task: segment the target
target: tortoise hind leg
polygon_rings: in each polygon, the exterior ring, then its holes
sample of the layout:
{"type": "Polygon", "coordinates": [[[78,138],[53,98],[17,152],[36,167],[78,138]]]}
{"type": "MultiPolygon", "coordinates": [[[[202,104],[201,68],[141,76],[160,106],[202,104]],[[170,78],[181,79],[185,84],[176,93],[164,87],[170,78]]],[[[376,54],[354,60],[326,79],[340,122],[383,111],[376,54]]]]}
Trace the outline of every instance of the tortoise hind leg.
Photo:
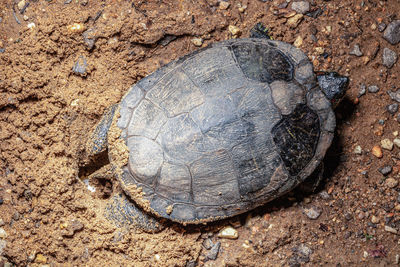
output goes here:
{"type": "Polygon", "coordinates": [[[136,206],[132,201],[128,199],[126,195],[121,193],[115,195],[107,202],[105,209],[105,214],[104,214],[107,219],[118,227],[125,227],[129,228],[131,226],[144,231],[154,233],[161,231],[163,227],[155,218],[149,215],[136,206]]]}
{"type": "MultiPolygon", "coordinates": [[[[138,208],[133,201],[128,198],[125,194],[114,189],[113,193],[112,185],[103,189],[97,188],[93,192],[97,191],[97,199],[106,199],[105,207],[101,213],[110,223],[120,228],[128,228],[132,227],[147,232],[155,233],[160,231],[164,228],[155,218],[138,208]]],[[[88,186],[90,182],[92,184],[98,184],[98,181],[103,180],[107,180],[111,181],[112,177],[116,177],[115,169],[111,164],[107,164],[88,176],[83,182],[88,186]],[[89,183],[85,183],[86,179],[89,183]]]]}
{"type": "Polygon", "coordinates": [[[298,187],[299,190],[303,193],[307,195],[315,192],[321,183],[323,179],[324,169],[324,164],[325,163],[321,162],[311,175],[302,182],[298,187]]]}

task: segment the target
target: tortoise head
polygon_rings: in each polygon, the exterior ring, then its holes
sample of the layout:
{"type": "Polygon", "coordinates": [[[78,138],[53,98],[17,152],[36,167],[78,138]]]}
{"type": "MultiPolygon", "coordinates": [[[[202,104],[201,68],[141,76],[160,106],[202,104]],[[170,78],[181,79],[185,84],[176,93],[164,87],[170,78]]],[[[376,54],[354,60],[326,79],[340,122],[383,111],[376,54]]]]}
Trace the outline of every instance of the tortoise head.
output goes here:
{"type": "Polygon", "coordinates": [[[337,106],[344,96],[347,89],[348,88],[349,78],[345,76],[342,76],[335,72],[317,72],[317,78],[320,88],[328,99],[331,101],[333,107],[337,106]]]}

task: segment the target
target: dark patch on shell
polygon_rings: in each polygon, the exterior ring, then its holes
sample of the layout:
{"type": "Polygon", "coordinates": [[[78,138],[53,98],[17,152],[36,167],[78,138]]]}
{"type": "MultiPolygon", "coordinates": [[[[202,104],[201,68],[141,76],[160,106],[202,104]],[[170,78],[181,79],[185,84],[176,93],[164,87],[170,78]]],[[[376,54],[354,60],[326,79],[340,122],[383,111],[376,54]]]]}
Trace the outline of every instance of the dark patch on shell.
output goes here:
{"type": "Polygon", "coordinates": [[[283,117],[279,123],[273,127],[272,131],[273,139],[279,151],[281,157],[290,175],[295,176],[305,167],[314,156],[318,142],[320,133],[320,127],[318,115],[306,105],[300,103],[291,114],[283,117]]]}

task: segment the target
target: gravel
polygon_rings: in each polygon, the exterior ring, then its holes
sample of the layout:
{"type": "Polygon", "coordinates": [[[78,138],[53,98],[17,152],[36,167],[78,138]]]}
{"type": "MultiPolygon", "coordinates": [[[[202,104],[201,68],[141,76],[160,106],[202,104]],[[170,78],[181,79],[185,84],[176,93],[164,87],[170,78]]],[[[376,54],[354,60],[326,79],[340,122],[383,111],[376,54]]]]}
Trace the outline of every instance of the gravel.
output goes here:
{"type": "Polygon", "coordinates": [[[391,99],[399,103],[400,103],[400,88],[398,89],[396,89],[398,90],[394,92],[392,91],[387,91],[387,92],[391,99]]]}
{"type": "Polygon", "coordinates": [[[395,145],[400,148],[400,139],[399,138],[395,138],[393,141],[394,145],[395,145]]]}
{"type": "Polygon", "coordinates": [[[309,2],[305,1],[299,1],[297,2],[293,2],[291,8],[298,13],[302,14],[306,14],[310,10],[310,6],[309,2]]]}
{"type": "Polygon", "coordinates": [[[388,105],[386,108],[389,113],[393,115],[394,114],[398,111],[399,105],[400,104],[395,103],[388,105]]]}
{"type": "Polygon", "coordinates": [[[209,251],[206,255],[206,259],[211,260],[215,260],[217,258],[221,244],[221,242],[216,242],[209,251]]]}
{"type": "Polygon", "coordinates": [[[395,51],[392,50],[388,48],[384,48],[383,51],[382,59],[382,63],[385,67],[390,68],[396,63],[398,57],[395,51]]]}
{"type": "Polygon", "coordinates": [[[358,96],[359,97],[363,96],[366,92],[366,85],[365,84],[361,84],[360,87],[359,91],[358,96]]]}
{"type": "Polygon", "coordinates": [[[383,34],[384,39],[385,39],[390,43],[393,45],[394,45],[400,42],[400,20],[395,20],[389,24],[383,34]]]}
{"type": "Polygon", "coordinates": [[[210,238],[206,238],[203,242],[202,245],[203,243],[204,248],[206,248],[208,250],[212,248],[214,244],[213,243],[211,239],[210,238]]]}
{"type": "Polygon", "coordinates": [[[394,145],[392,141],[391,140],[386,138],[386,139],[381,140],[381,146],[383,149],[390,150],[390,152],[393,148],[393,144],[394,145]]]}
{"type": "Polygon", "coordinates": [[[218,237],[222,238],[231,239],[237,239],[238,237],[238,232],[233,227],[229,226],[224,228],[218,233],[218,237]]]}
{"type": "Polygon", "coordinates": [[[370,85],[372,86],[368,86],[368,92],[373,93],[375,93],[379,91],[381,89],[379,87],[375,85],[370,85]]]}
{"type": "Polygon", "coordinates": [[[355,44],[353,48],[349,53],[350,55],[354,55],[358,57],[361,57],[363,54],[361,50],[359,45],[357,44],[355,44]]]}
{"type": "Polygon", "coordinates": [[[203,39],[201,38],[193,38],[191,41],[194,45],[198,47],[202,46],[203,42],[203,39]]]}
{"type": "Polygon", "coordinates": [[[397,234],[398,231],[396,229],[386,225],[384,229],[385,229],[385,231],[395,234],[397,234]]]}
{"type": "Polygon", "coordinates": [[[83,39],[88,49],[89,50],[93,49],[94,46],[97,38],[93,29],[89,29],[82,33],[83,39]]]}
{"type": "Polygon", "coordinates": [[[382,22],[383,23],[378,24],[378,30],[379,32],[383,32],[386,28],[387,25],[386,24],[382,22]]]}
{"type": "Polygon", "coordinates": [[[321,215],[322,211],[320,208],[313,206],[310,208],[305,208],[303,209],[303,213],[310,219],[314,220],[318,218],[321,215]]]}
{"type": "Polygon", "coordinates": [[[386,178],[385,185],[390,188],[394,188],[398,185],[398,181],[393,178],[388,178],[387,180],[386,178]]]}
{"type": "Polygon", "coordinates": [[[354,150],[354,153],[358,155],[361,155],[362,154],[362,150],[361,146],[357,145],[354,150]]]}
{"type": "Polygon", "coordinates": [[[4,249],[6,248],[7,242],[8,241],[4,240],[0,239],[0,256],[4,255],[3,254],[4,249]]]}
{"type": "Polygon", "coordinates": [[[0,228],[0,239],[4,239],[8,236],[7,235],[6,231],[2,228],[0,228]]]}
{"type": "Polygon", "coordinates": [[[86,59],[82,56],[79,56],[79,57],[75,63],[72,69],[72,71],[76,74],[81,75],[85,75],[86,73],[87,63],[86,59]]]}
{"type": "Polygon", "coordinates": [[[381,174],[385,176],[389,175],[392,171],[392,166],[388,165],[385,166],[378,169],[381,174]]]}

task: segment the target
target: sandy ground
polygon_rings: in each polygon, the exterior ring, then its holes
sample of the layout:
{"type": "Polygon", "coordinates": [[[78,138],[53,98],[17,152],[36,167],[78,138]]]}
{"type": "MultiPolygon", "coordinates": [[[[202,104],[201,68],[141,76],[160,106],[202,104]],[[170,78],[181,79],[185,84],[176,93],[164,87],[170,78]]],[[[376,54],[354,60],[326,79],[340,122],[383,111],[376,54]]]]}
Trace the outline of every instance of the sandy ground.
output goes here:
{"type": "Polygon", "coordinates": [[[311,1],[310,12],[301,16],[283,1],[231,1],[221,4],[216,0],[190,1],[99,1],[85,0],[61,1],[1,1],[0,6],[0,139],[0,266],[66,266],[235,266],[394,266],[399,260],[400,205],[398,181],[400,164],[399,146],[389,147],[398,134],[397,110],[392,116],[385,107],[396,102],[386,93],[398,87],[399,62],[389,69],[381,63],[385,47],[399,54],[399,45],[392,45],[383,38],[382,27],[396,19],[400,11],[400,3],[394,0],[382,1],[311,1]],[[118,102],[132,84],[167,63],[197,49],[194,39],[201,39],[200,46],[236,37],[248,37],[250,29],[259,21],[270,27],[273,38],[295,44],[307,54],[317,70],[333,70],[350,77],[351,81],[346,97],[337,110],[338,127],[334,143],[326,158],[325,182],[314,195],[304,196],[297,191],[247,214],[212,224],[186,227],[168,222],[160,233],[149,233],[115,226],[101,216],[108,190],[118,188],[113,182],[99,183],[97,192],[92,194],[81,181],[90,170],[84,163],[84,149],[89,133],[108,106],[118,102]],[[238,231],[238,238],[232,240],[217,237],[218,232],[228,225],[238,231]],[[84,75],[75,74],[71,69],[80,56],[86,59],[88,67],[84,75]],[[214,251],[207,249],[210,241],[214,244],[221,242],[216,260],[207,260],[214,251]],[[361,86],[378,85],[379,92],[359,95],[361,86]],[[389,165],[393,170],[385,176],[378,170],[389,165]],[[350,55],[355,45],[359,45],[362,55],[350,55]],[[311,210],[320,215],[312,220],[305,214],[311,210]],[[231,26],[236,26],[240,33],[233,36],[231,26]]]}

